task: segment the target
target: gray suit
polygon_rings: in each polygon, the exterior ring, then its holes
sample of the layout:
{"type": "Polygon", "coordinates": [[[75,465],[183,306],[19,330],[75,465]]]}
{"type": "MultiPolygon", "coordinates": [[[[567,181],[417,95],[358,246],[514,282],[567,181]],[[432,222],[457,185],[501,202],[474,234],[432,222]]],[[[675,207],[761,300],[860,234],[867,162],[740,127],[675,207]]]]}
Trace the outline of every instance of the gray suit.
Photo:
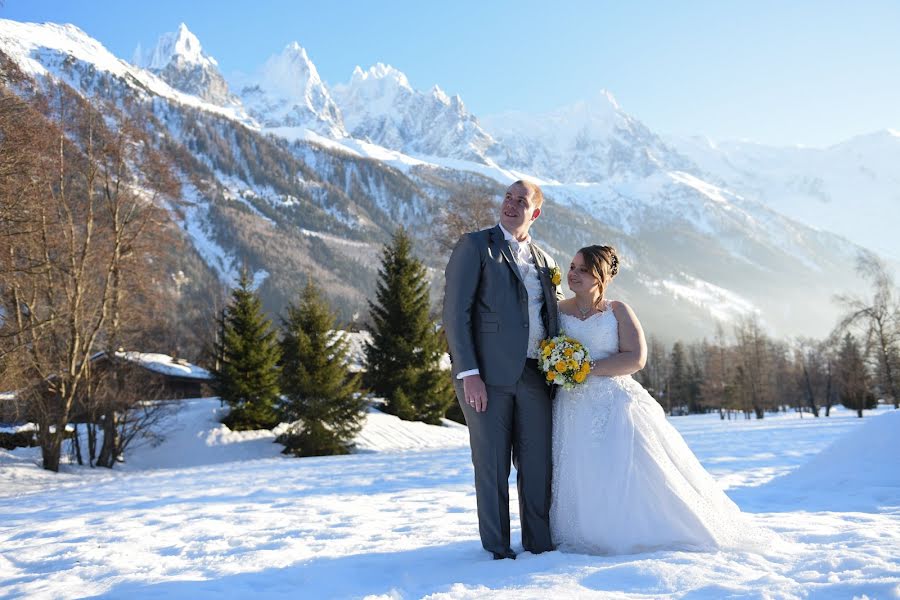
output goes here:
{"type": "MultiPolygon", "coordinates": [[[[450,352],[454,386],[469,429],[476,488],[480,534],[485,550],[501,554],[508,552],[510,547],[509,501],[508,483],[511,453],[516,466],[523,545],[526,550],[536,553],[552,549],[549,524],[551,461],[551,391],[533,360],[526,363],[529,323],[527,291],[500,226],[495,227],[462,236],[453,251],[446,269],[443,321],[450,352]],[[465,402],[462,382],[456,374],[478,368],[486,386],[488,403],[486,412],[478,413],[465,402]]],[[[556,263],[532,242],[531,248],[544,296],[541,316],[546,334],[552,337],[559,333],[557,302],[563,295],[550,281],[550,270],[556,263]]]]}

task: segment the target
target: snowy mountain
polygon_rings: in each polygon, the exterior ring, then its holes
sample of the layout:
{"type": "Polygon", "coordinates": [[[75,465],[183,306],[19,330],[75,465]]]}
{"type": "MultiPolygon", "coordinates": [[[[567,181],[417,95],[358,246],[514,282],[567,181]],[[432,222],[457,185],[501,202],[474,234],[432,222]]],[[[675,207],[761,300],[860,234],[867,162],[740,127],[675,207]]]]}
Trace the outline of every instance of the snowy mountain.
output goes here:
{"type": "Polygon", "coordinates": [[[0,49],[27,75],[60,81],[70,85],[87,97],[109,94],[103,87],[111,78],[122,83],[130,96],[144,101],[157,97],[180,107],[200,109],[206,112],[223,116],[239,122],[246,122],[246,114],[240,108],[219,106],[194,95],[179,91],[159,77],[112,54],[99,42],[74,25],[24,23],[0,19],[0,49]]]}
{"type": "Polygon", "coordinates": [[[420,92],[411,87],[405,74],[389,65],[379,63],[364,71],[357,65],[348,84],[334,86],[334,96],[342,111],[347,129],[353,137],[408,154],[453,158],[486,163],[485,150],[495,142],[481,127],[475,117],[469,113],[458,95],[450,97],[437,84],[428,92],[420,92]]]}
{"type": "Polygon", "coordinates": [[[598,182],[646,177],[665,171],[693,171],[692,163],[666,144],[638,120],[624,112],[610,92],[604,92],[590,101],[583,101],[543,114],[512,112],[483,118],[484,127],[498,142],[488,153],[496,162],[510,168],[533,174],[541,179],[565,183],[598,182]]]}
{"type": "Polygon", "coordinates": [[[716,180],[745,196],[756,198],[786,216],[819,229],[838,233],[859,244],[900,260],[900,238],[895,234],[900,218],[900,131],[889,129],[857,137],[827,148],[771,147],[745,142],[716,142],[703,138],[672,139],[672,143],[699,165],[709,179],[716,180]]]}
{"type": "Polygon", "coordinates": [[[413,90],[404,74],[384,64],[355,72],[351,82],[331,94],[303,47],[293,42],[245,81],[238,103],[222,105],[202,87],[172,76],[218,68],[185,26],[163,39],[151,53],[138,52],[139,68],[115,57],[77,27],[0,21],[0,50],[46,90],[65,84],[92,102],[108,103],[109,122],[139,120],[173,165],[182,184],[181,194],[165,203],[199,260],[224,283],[231,283],[241,263],[254,268],[266,306],[275,313],[296,295],[296,282],[311,274],[327,291],[344,320],[366,314],[366,301],[376,282],[378,248],[401,223],[411,229],[433,280],[435,300],[441,292],[445,253],[436,250],[434,222],[450,197],[475,194],[498,197],[511,181],[528,175],[545,181],[545,213],[533,230],[536,239],[564,265],[580,246],[600,242],[618,246],[625,268],[616,283],[616,297],[633,303],[647,329],[666,339],[697,337],[711,332],[716,322],[755,312],[779,334],[823,335],[833,324],[836,308],[820,300],[853,288],[852,267],[857,248],[842,238],[806,226],[714,177],[621,109],[610,95],[535,118],[508,115],[490,120],[492,129],[483,128],[458,98],[450,98],[437,88],[428,93],[413,90]]]}
{"type": "Polygon", "coordinates": [[[245,83],[240,93],[241,98],[251,115],[267,128],[284,127],[308,129],[327,137],[338,138],[347,136],[340,111],[306,51],[298,42],[290,42],[281,53],[269,58],[254,78],[245,83]]]}
{"type": "MultiPolygon", "coordinates": [[[[293,144],[264,134],[241,106],[223,107],[175,89],[156,75],[116,57],[77,27],[0,20],[0,68],[21,70],[24,77],[32,77],[37,89],[53,96],[64,85],[102,109],[110,126],[125,122],[142,125],[173,168],[182,185],[180,196],[162,200],[195,254],[182,259],[200,262],[225,284],[232,284],[241,264],[250,265],[256,272],[267,307],[275,313],[296,293],[295,285],[304,272],[315,276],[334,298],[341,298],[340,309],[344,319],[365,306],[365,292],[374,285],[377,267],[361,259],[372,255],[403,218],[412,218],[422,212],[434,212],[420,189],[394,170],[313,144],[293,144]],[[353,284],[348,284],[347,273],[352,273],[353,284]]],[[[194,275],[189,285],[197,295],[210,293],[196,286],[207,277],[194,266],[183,264],[178,268],[194,275]]]]}
{"type": "Polygon", "coordinates": [[[176,32],[163,34],[153,49],[145,51],[138,44],[132,62],[137,66],[145,69],[157,75],[176,89],[215,104],[223,106],[235,105],[239,102],[236,96],[230,93],[227,83],[219,71],[217,61],[203,51],[198,39],[182,22],[176,32]]]}

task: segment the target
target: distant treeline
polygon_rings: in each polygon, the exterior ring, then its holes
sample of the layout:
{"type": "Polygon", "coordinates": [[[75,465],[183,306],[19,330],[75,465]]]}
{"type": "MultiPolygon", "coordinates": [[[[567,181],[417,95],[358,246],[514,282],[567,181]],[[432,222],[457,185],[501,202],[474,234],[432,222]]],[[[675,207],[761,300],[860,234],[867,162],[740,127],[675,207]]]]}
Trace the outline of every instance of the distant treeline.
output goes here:
{"type": "Polygon", "coordinates": [[[840,297],[822,300],[838,302],[846,312],[827,339],[821,340],[803,338],[780,340],[767,336],[756,316],[741,319],[729,333],[719,324],[714,338],[685,343],[680,341],[667,348],[652,335],[648,341],[648,366],[635,376],[671,415],[717,411],[723,419],[738,415],[761,418],[768,412],[790,410],[828,416],[833,405],[840,404],[862,415],[862,410],[874,408],[879,400],[897,407],[900,394],[900,296],[885,265],[872,255],[864,254],[858,258],[858,272],[873,285],[867,297],[840,297]]]}

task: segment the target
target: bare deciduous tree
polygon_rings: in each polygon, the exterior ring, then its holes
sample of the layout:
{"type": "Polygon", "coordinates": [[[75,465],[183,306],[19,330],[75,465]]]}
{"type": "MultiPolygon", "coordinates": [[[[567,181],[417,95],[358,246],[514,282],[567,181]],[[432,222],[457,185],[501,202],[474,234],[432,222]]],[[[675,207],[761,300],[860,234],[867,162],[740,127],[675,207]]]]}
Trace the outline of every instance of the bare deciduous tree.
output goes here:
{"type": "Polygon", "coordinates": [[[773,385],[769,341],[756,316],[742,318],[735,327],[737,368],[736,373],[736,382],[740,390],[745,412],[752,410],[757,419],[763,419],[766,409],[772,407],[773,385]]]}
{"type": "Polygon", "coordinates": [[[863,252],[857,258],[857,272],[873,286],[872,297],[866,298],[844,295],[838,296],[837,300],[847,311],[839,323],[836,332],[837,336],[851,329],[859,330],[863,335],[864,353],[873,360],[878,389],[884,399],[893,404],[895,409],[900,407],[900,373],[897,372],[900,353],[900,300],[897,296],[893,280],[885,264],[874,254],[863,252]]]}
{"type": "Polygon", "coordinates": [[[37,423],[44,468],[57,472],[65,432],[77,398],[89,388],[91,356],[101,349],[113,349],[131,324],[125,317],[136,303],[151,297],[160,277],[154,275],[154,255],[159,252],[159,243],[150,240],[163,229],[164,216],[154,201],[157,194],[172,191],[173,180],[147,140],[123,118],[112,129],[96,106],[90,105],[65,85],[56,86],[52,104],[37,96],[30,103],[3,89],[4,108],[0,116],[0,135],[5,139],[18,136],[30,140],[23,146],[2,145],[0,167],[9,169],[0,187],[4,217],[0,240],[0,288],[9,314],[3,324],[3,342],[0,357],[18,376],[19,397],[37,423]]]}
{"type": "Polygon", "coordinates": [[[712,344],[707,344],[703,354],[705,363],[704,368],[705,376],[701,384],[701,395],[703,407],[717,409],[722,420],[726,419],[726,409],[729,419],[731,415],[731,407],[729,401],[729,383],[732,377],[733,364],[733,354],[729,349],[721,323],[717,323],[715,336],[712,344]]]}
{"type": "Polygon", "coordinates": [[[440,216],[436,219],[435,240],[442,253],[448,255],[455,245],[458,239],[465,233],[476,231],[495,225],[498,220],[496,201],[488,195],[474,190],[467,190],[460,194],[451,196],[440,216]]]}

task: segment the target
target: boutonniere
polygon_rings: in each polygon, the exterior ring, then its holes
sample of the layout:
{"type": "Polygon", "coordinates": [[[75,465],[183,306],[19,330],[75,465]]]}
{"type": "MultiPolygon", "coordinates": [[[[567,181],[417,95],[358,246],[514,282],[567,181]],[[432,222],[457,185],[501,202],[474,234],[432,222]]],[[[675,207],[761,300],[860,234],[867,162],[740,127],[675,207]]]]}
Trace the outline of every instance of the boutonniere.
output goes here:
{"type": "Polygon", "coordinates": [[[561,283],[561,272],[559,266],[555,266],[550,269],[550,279],[552,284],[557,288],[561,283]]]}

